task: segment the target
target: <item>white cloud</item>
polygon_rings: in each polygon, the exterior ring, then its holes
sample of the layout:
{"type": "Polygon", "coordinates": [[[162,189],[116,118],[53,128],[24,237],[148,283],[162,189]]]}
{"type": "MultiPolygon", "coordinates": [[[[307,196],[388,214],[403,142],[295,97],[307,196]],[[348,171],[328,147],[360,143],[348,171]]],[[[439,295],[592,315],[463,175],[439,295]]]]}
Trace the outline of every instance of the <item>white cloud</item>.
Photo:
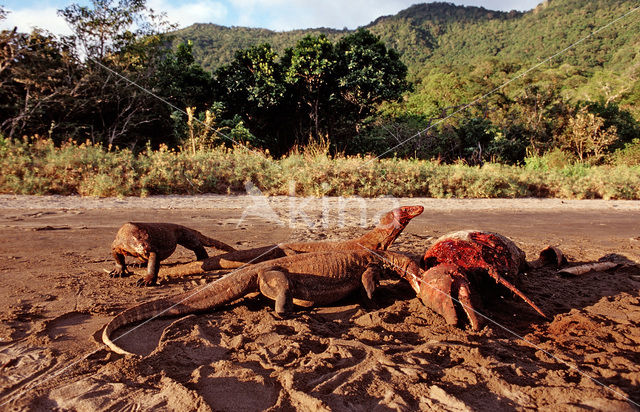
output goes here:
{"type": "MultiPolygon", "coordinates": [[[[147,6],[157,12],[166,12],[169,21],[183,27],[199,22],[203,23],[212,22],[225,25],[228,11],[225,5],[218,1],[212,0],[201,0],[179,4],[165,0],[148,0],[147,6]]],[[[19,9],[4,7],[8,13],[6,19],[0,22],[0,29],[12,29],[17,26],[19,32],[29,32],[35,27],[47,30],[57,35],[67,35],[73,33],[63,18],[57,15],[57,7],[39,7],[34,5],[19,9]]]]}
{"type": "Polygon", "coordinates": [[[23,32],[29,32],[36,27],[47,30],[55,34],[67,35],[71,34],[71,30],[63,18],[57,15],[57,9],[52,7],[43,8],[39,7],[36,8],[28,8],[16,10],[5,8],[8,12],[6,20],[0,21],[0,29],[6,29],[10,30],[14,27],[18,27],[18,31],[23,32]]]}
{"type": "Polygon", "coordinates": [[[464,0],[462,1],[453,1],[457,4],[468,5],[470,6],[483,7],[490,10],[498,10],[507,11],[514,10],[525,11],[533,9],[544,0],[520,0],[516,1],[510,0],[464,0]]]}
{"type": "Polygon", "coordinates": [[[413,4],[416,0],[351,0],[346,2],[342,0],[325,0],[321,2],[314,0],[300,0],[293,2],[289,0],[229,0],[230,6],[234,8],[238,25],[257,26],[277,30],[285,30],[318,27],[322,26],[340,28],[345,27],[354,28],[368,23],[381,15],[392,14],[413,4]]]}
{"type": "Polygon", "coordinates": [[[352,29],[369,23],[382,15],[393,14],[407,7],[407,0],[385,1],[351,0],[346,2],[338,0],[339,1],[326,1],[322,2],[310,1],[304,1],[305,6],[299,9],[295,10],[295,15],[284,16],[278,15],[272,22],[277,30],[284,30],[296,28],[318,27],[322,26],[326,27],[341,28],[346,27],[352,29]]]}
{"type": "MultiPolygon", "coordinates": [[[[196,23],[214,23],[227,26],[265,27],[274,30],[286,30],[317,27],[348,28],[352,29],[367,24],[381,16],[394,14],[424,0],[240,0],[147,0],[147,6],[158,12],[165,11],[169,21],[183,27],[196,23]]],[[[27,2],[25,8],[20,9],[13,7],[5,20],[0,22],[0,29],[10,29],[17,25],[20,31],[27,32],[34,26],[46,29],[56,34],[69,34],[70,30],[62,18],[58,17],[55,8],[38,6],[27,2]]],[[[479,6],[496,10],[530,10],[543,0],[450,0],[457,4],[479,6]]]]}
{"type": "MultiPolygon", "coordinates": [[[[368,24],[380,16],[391,15],[422,1],[418,0],[311,0],[228,0],[229,6],[235,11],[236,19],[232,24],[256,27],[264,27],[275,30],[287,30],[305,28],[324,27],[341,28],[346,27],[351,29],[368,24]]],[[[527,10],[535,7],[541,0],[520,0],[516,1],[500,0],[454,0],[455,4],[476,6],[496,10],[527,10]]]]}
{"type": "Polygon", "coordinates": [[[226,6],[220,2],[211,0],[203,0],[192,2],[188,2],[180,4],[170,4],[168,0],[148,0],[147,6],[157,12],[166,12],[168,20],[172,23],[176,23],[181,27],[185,27],[195,23],[208,23],[210,22],[224,25],[227,17],[228,11],[226,6]]]}

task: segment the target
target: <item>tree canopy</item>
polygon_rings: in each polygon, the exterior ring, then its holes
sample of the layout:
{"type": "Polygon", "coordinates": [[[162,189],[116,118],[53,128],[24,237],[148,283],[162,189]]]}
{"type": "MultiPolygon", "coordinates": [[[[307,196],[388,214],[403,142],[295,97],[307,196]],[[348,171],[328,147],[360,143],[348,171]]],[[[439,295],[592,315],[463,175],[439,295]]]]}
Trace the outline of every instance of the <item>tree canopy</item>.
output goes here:
{"type": "MultiPolygon", "coordinates": [[[[147,6],[145,0],[92,0],[88,5],[73,4],[59,11],[73,29],[73,36],[57,37],[38,29],[28,34],[6,29],[0,33],[0,132],[10,138],[36,134],[61,142],[70,138],[139,149],[163,143],[172,147],[239,143],[266,149],[277,156],[310,143],[321,143],[335,152],[428,158],[477,164],[489,161],[520,163],[525,158],[559,150],[567,157],[595,163],[608,161],[616,150],[635,154],[640,130],[640,41],[630,25],[614,24],[590,37],[591,33],[637,6],[631,0],[552,0],[527,13],[505,13],[444,3],[417,4],[393,16],[383,17],[356,31],[320,29],[276,33],[267,30],[200,25],[177,31],[147,6]],[[562,50],[566,50],[542,66],[537,63],[562,50]]],[[[7,12],[0,7],[0,20],[7,12]]]]}

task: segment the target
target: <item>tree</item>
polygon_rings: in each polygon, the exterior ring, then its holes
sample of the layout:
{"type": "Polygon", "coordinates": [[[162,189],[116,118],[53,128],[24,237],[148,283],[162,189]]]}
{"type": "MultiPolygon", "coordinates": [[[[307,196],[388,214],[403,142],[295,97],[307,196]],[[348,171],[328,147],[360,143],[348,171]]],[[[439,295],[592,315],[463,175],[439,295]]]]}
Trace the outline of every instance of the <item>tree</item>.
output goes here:
{"type": "Polygon", "coordinates": [[[498,114],[505,117],[500,121],[506,129],[517,123],[522,127],[522,131],[529,139],[529,150],[539,155],[553,146],[555,136],[561,134],[566,125],[566,121],[569,115],[569,107],[561,97],[559,88],[557,84],[530,84],[525,86],[522,92],[514,98],[511,104],[508,100],[498,114]]]}
{"type": "Polygon", "coordinates": [[[630,112],[621,108],[617,103],[604,101],[604,99],[594,102],[579,103],[583,106],[590,112],[603,119],[604,123],[603,127],[607,129],[612,126],[616,127],[618,139],[613,146],[614,149],[622,148],[626,143],[630,143],[640,135],[640,123],[634,119],[630,112]]]}
{"type": "Polygon", "coordinates": [[[285,69],[285,79],[292,88],[299,105],[297,109],[308,117],[308,125],[300,122],[298,131],[301,135],[297,143],[304,143],[301,138],[305,135],[308,141],[325,141],[328,136],[328,124],[323,122],[326,118],[331,102],[335,100],[337,84],[335,74],[336,62],[334,46],[323,34],[317,37],[308,35],[298,42],[296,46],[285,51],[283,62],[285,69]]]}
{"type": "Polygon", "coordinates": [[[82,6],[78,4],[73,4],[59,11],[58,14],[62,16],[72,28],[76,39],[80,44],[86,57],[90,59],[102,59],[112,54],[117,54],[137,40],[144,36],[163,32],[172,27],[163,20],[163,15],[156,15],[146,7],[146,0],[120,0],[116,3],[112,0],[91,0],[91,6],[82,6]]]}
{"type": "Polygon", "coordinates": [[[51,134],[55,129],[64,132],[73,132],[76,126],[66,109],[74,99],[77,90],[78,70],[73,53],[73,44],[66,39],[58,40],[52,35],[36,29],[30,34],[18,33],[14,30],[0,32],[0,107],[3,114],[0,120],[0,129],[10,137],[38,133],[44,135],[51,134]]]}
{"type": "Polygon", "coordinates": [[[213,80],[211,74],[203,69],[195,60],[193,56],[193,46],[191,42],[179,44],[175,52],[168,52],[159,63],[151,81],[153,85],[153,90],[157,95],[161,96],[180,109],[184,110],[188,107],[195,107],[202,111],[210,105],[213,93],[213,80]]]}
{"type": "MultiPolygon", "coordinates": [[[[3,84],[3,72],[9,68],[15,62],[16,56],[16,47],[18,42],[17,27],[12,30],[4,30],[0,32],[0,91],[3,84]]],[[[7,12],[0,5],[0,22],[6,18],[7,12]]]]}
{"type": "Polygon", "coordinates": [[[406,80],[407,68],[401,61],[399,54],[392,49],[387,49],[383,42],[376,36],[364,29],[359,29],[354,33],[343,37],[336,45],[337,62],[336,73],[338,81],[338,89],[342,98],[351,109],[350,111],[356,126],[356,132],[359,133],[362,120],[371,114],[377,105],[384,101],[398,100],[404,92],[409,90],[409,85],[406,80]]]}
{"type": "Polygon", "coordinates": [[[227,110],[226,117],[241,115],[253,136],[261,136],[261,142],[255,142],[277,154],[286,152],[292,145],[318,141],[345,149],[347,141],[357,134],[364,119],[372,114],[382,101],[398,99],[408,87],[406,80],[406,67],[400,62],[397,53],[387,49],[377,37],[364,30],[360,30],[352,35],[345,36],[335,47],[325,36],[307,36],[300,40],[295,47],[287,49],[280,60],[270,45],[265,44],[238,51],[230,64],[223,66],[216,71],[215,76],[219,89],[217,98],[225,104],[227,110]]]}
{"type": "Polygon", "coordinates": [[[90,6],[71,5],[59,12],[73,28],[75,43],[83,50],[78,64],[82,66],[82,76],[78,83],[79,95],[68,109],[82,119],[91,139],[109,144],[125,144],[133,147],[139,141],[164,141],[167,135],[161,131],[170,129],[170,109],[145,91],[153,87],[154,74],[159,63],[166,55],[166,37],[162,34],[171,26],[145,6],[145,0],[119,0],[117,4],[112,0],[92,0],[90,6]]]}
{"type": "Polygon", "coordinates": [[[236,51],[235,56],[231,63],[218,69],[215,74],[219,90],[218,97],[225,104],[228,118],[238,114],[243,118],[253,135],[260,136],[262,142],[255,142],[277,153],[288,150],[291,141],[279,133],[288,121],[281,118],[286,111],[282,108],[288,104],[285,100],[287,86],[284,80],[283,66],[278,62],[278,56],[268,43],[242,50],[236,51]]]}
{"type": "Polygon", "coordinates": [[[562,143],[565,148],[571,150],[576,154],[581,162],[589,158],[592,162],[597,162],[601,160],[606,150],[618,139],[616,127],[612,126],[605,128],[603,119],[595,114],[588,112],[586,108],[581,108],[575,116],[569,119],[568,126],[566,132],[562,137],[562,143]]]}

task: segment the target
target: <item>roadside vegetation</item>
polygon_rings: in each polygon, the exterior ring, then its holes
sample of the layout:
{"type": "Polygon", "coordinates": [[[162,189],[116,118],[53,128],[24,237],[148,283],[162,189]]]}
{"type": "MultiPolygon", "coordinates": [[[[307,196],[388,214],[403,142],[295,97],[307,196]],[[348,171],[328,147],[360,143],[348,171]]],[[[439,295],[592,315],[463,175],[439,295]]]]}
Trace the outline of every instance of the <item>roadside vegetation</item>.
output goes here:
{"type": "Polygon", "coordinates": [[[275,159],[263,151],[251,151],[242,146],[230,147],[169,149],[166,145],[154,150],[149,147],[137,153],[127,149],[110,150],[99,144],[68,142],[58,144],[47,138],[34,137],[22,139],[0,139],[0,192],[22,194],[50,194],[96,196],[145,196],[158,194],[245,193],[248,182],[267,195],[330,196],[393,197],[482,198],[554,197],[578,199],[640,199],[640,166],[621,163],[597,166],[568,161],[560,151],[526,158],[524,164],[519,166],[490,163],[472,166],[463,163],[447,164],[429,160],[389,158],[379,159],[368,156],[328,155],[326,148],[316,147],[275,159]]]}
{"type": "MultiPolygon", "coordinates": [[[[294,180],[297,195],[475,197],[549,197],[639,199],[640,181],[640,42],[632,28],[617,24],[534,70],[528,70],[551,53],[573,43],[636,5],[629,0],[560,0],[542,3],[535,11],[504,13],[443,3],[415,5],[397,15],[380,18],[364,29],[299,31],[278,34],[270,31],[202,25],[180,31],[147,7],[145,0],[93,0],[87,5],[72,4],[58,12],[73,29],[73,36],[59,37],[37,29],[28,34],[10,30],[0,31],[0,192],[113,196],[183,193],[241,193],[248,181],[267,194],[290,194],[294,180]],[[526,73],[525,77],[502,88],[509,80],[526,73]]],[[[0,7],[0,20],[8,14],[0,7]]]]}

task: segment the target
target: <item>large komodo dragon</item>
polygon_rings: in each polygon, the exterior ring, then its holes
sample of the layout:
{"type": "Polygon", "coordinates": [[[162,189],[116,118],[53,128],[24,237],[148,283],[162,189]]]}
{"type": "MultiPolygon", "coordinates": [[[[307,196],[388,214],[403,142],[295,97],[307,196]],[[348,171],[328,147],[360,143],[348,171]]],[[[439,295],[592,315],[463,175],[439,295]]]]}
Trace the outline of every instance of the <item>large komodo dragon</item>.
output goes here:
{"type": "Polygon", "coordinates": [[[413,218],[421,214],[424,210],[424,206],[403,206],[394,209],[383,215],[375,228],[358,238],[344,241],[323,241],[286,243],[230,252],[211,257],[204,260],[168,268],[162,273],[175,276],[201,273],[221,269],[232,269],[241,267],[249,263],[256,263],[292,255],[303,253],[331,251],[358,251],[363,249],[376,250],[386,250],[395,240],[413,218]]]}
{"type": "Polygon", "coordinates": [[[409,279],[407,272],[415,276],[422,274],[417,263],[405,255],[387,251],[368,251],[363,248],[359,251],[341,252],[319,252],[284,257],[256,264],[235,271],[222,278],[195,291],[188,291],[177,295],[140,304],[124,311],[112,319],[103,330],[103,342],[114,351],[121,354],[131,354],[114,343],[109,336],[120,327],[140,321],[162,316],[177,316],[214,309],[251,293],[258,291],[268,298],[275,300],[275,311],[281,315],[294,303],[301,306],[323,305],[332,303],[341,299],[362,285],[370,299],[374,290],[383,268],[389,268],[405,279],[409,279]]]}
{"type": "Polygon", "coordinates": [[[132,274],[126,270],[125,256],[132,256],[147,264],[147,275],[136,283],[140,286],[156,284],[160,263],[175,251],[177,244],[193,251],[199,261],[209,258],[204,246],[206,246],[229,252],[236,249],[220,241],[210,238],[195,230],[184,226],[168,223],[151,223],[127,222],[119,229],[112,244],[112,254],[116,262],[116,267],[108,274],[112,277],[124,277],[132,274]]]}

